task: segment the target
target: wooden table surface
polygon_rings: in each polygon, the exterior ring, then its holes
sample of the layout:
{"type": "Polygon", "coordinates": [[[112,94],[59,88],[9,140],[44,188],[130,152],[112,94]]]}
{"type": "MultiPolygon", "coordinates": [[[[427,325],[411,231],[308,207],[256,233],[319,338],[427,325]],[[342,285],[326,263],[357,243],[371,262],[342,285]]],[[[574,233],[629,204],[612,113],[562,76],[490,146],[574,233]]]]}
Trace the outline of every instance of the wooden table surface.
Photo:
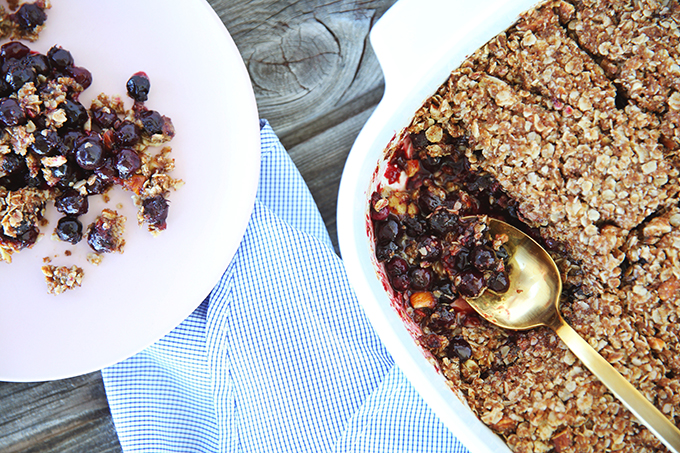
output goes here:
{"type": "MultiPolygon", "coordinates": [[[[338,186],[346,157],[357,135],[381,98],[383,91],[382,72],[369,44],[368,33],[375,22],[396,0],[209,0],[211,5],[221,18],[238,46],[250,74],[261,117],[269,121],[304,177],[316,201],[337,249],[335,212],[338,186]]],[[[109,410],[100,372],[67,379],[40,383],[0,383],[0,452],[84,452],[93,453],[121,451],[109,410]]]]}

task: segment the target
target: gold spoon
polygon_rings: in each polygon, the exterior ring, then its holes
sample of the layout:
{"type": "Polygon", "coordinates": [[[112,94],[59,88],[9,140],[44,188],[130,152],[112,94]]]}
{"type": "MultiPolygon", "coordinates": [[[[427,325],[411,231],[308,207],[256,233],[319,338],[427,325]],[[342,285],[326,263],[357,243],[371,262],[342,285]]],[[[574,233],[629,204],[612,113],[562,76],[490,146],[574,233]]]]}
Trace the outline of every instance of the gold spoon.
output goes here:
{"type": "Polygon", "coordinates": [[[564,321],[559,311],[559,302],[562,289],[562,282],[558,268],[548,253],[537,243],[523,232],[505,222],[496,219],[488,218],[488,227],[492,238],[500,234],[506,234],[510,240],[503,245],[508,253],[509,289],[503,293],[496,293],[488,289],[476,298],[468,298],[467,302],[484,318],[499,327],[516,330],[523,330],[541,326],[551,327],[571,350],[639,420],[673,452],[680,453],[680,430],[619,373],[572,328],[564,321]]]}

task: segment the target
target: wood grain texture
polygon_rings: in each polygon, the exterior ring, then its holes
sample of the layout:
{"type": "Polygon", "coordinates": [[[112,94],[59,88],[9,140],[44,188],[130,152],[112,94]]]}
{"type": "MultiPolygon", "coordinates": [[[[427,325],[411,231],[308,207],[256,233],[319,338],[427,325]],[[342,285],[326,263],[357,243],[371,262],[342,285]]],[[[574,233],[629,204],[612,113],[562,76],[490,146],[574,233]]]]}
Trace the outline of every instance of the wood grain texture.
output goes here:
{"type": "MultiPolygon", "coordinates": [[[[335,216],[337,190],[345,160],[354,140],[382,96],[383,88],[382,74],[368,41],[368,33],[375,22],[396,0],[345,1],[341,0],[292,1],[258,0],[246,2],[234,0],[208,0],[227,27],[242,55],[251,77],[261,117],[269,121],[304,177],[316,201],[337,251],[335,216]]],[[[0,383],[0,452],[117,453],[121,450],[110,414],[100,372],[73,378],[42,383],[0,383]]]]}

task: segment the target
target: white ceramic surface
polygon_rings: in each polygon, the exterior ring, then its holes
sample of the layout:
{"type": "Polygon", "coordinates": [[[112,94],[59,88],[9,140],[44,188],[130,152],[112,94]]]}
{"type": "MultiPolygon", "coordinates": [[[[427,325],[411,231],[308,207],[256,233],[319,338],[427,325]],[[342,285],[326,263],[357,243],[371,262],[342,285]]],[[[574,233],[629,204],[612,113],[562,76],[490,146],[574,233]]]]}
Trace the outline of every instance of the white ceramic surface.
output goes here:
{"type": "Polygon", "coordinates": [[[162,0],[57,0],[48,12],[48,22],[40,39],[28,46],[44,53],[55,43],[71,51],[77,65],[86,67],[93,73],[94,84],[80,96],[84,105],[101,92],[121,95],[131,106],[124,84],[135,71],[146,71],[152,83],[147,106],[171,117],[177,134],[170,143],[177,164],[173,174],[187,183],[171,196],[167,230],[155,238],[137,225],[136,212],[128,193],[117,187],[109,203],[93,202],[83,224],[87,225],[105,205],[127,215],[125,253],[106,255],[98,268],[85,261],[89,248],[84,240],[75,247],[54,241],[50,237],[58,216],[52,207],[47,214],[51,222],[44,237],[33,248],[14,255],[13,264],[0,263],[0,381],[34,381],[63,378],[97,370],[136,353],[174,328],[202,302],[222,275],[239,244],[250,216],[259,178],[259,124],[256,104],[249,77],[236,46],[218,17],[205,0],[166,1],[162,0]],[[41,271],[44,257],[52,257],[52,264],[80,264],[85,273],[82,287],[58,296],[48,295],[41,271]],[[67,249],[74,255],[64,256],[67,249]]]}
{"type": "Polygon", "coordinates": [[[371,42],[383,70],[386,84],[384,97],[357,138],[347,160],[340,185],[337,215],[339,245],[349,278],[368,317],[395,360],[415,388],[448,428],[473,452],[510,452],[504,442],[483,424],[446,384],[444,379],[426,359],[421,349],[416,344],[399,315],[392,306],[390,297],[380,277],[380,267],[375,261],[367,223],[368,202],[372,189],[371,182],[386,145],[407,125],[417,109],[446,79],[449,73],[468,56],[494,36],[514,23],[520,14],[536,4],[536,0],[520,0],[512,2],[501,0],[399,0],[376,24],[371,33],[371,42]]]}

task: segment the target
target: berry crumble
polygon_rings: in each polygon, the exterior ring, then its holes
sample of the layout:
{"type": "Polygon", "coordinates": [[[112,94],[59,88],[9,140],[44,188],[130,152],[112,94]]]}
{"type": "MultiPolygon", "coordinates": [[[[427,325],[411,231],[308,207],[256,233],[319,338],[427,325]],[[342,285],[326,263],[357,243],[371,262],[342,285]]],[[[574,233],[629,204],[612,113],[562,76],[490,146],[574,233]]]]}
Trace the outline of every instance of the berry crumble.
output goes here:
{"type": "MultiPolygon", "coordinates": [[[[89,246],[97,254],[123,251],[124,218],[108,208],[85,230],[80,220],[89,210],[88,197],[100,195],[106,198],[108,191],[117,186],[129,191],[137,211],[137,222],[155,236],[166,228],[169,209],[168,195],[184,183],[170,176],[175,164],[167,145],[175,133],[171,119],[145,105],[151,85],[148,75],[143,72],[134,73],[126,83],[127,93],[134,103],[127,109],[122,98],[101,94],[93,100],[89,108],[79,102],[79,96],[92,83],[92,74],[86,69],[76,65],[72,53],[56,45],[43,55],[16,41],[11,41],[0,47],[0,168],[0,261],[11,262],[13,254],[34,245],[42,235],[41,230],[47,223],[44,217],[47,206],[52,201],[60,217],[51,237],[75,245],[85,237],[89,246]]],[[[48,291],[62,292],[74,285],[52,285],[48,278],[48,291]]],[[[27,3],[15,13],[20,14],[27,3]]],[[[57,275],[53,268],[50,276],[57,275]]]]}
{"type": "Polygon", "coordinates": [[[480,318],[465,301],[487,287],[500,291],[508,287],[503,239],[486,235],[485,217],[496,217],[511,223],[538,241],[554,257],[565,283],[560,307],[567,322],[625,377],[678,426],[680,420],[680,218],[678,172],[680,168],[680,3],[673,1],[552,0],[525,13],[518,22],[467,58],[416,113],[410,124],[389,143],[380,167],[379,182],[369,204],[376,258],[381,264],[396,306],[414,338],[457,395],[515,452],[652,452],[667,451],[577,359],[548,327],[519,332],[500,329],[480,318]]]}

